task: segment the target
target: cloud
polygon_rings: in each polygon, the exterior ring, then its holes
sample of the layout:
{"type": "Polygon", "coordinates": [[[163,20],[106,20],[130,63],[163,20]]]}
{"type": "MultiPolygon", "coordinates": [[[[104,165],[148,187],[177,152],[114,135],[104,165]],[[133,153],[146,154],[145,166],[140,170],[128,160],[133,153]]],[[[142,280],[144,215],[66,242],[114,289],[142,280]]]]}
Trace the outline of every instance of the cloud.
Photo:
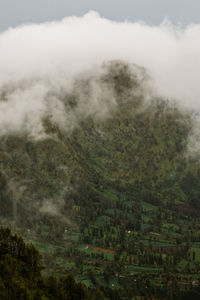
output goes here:
{"type": "Polygon", "coordinates": [[[110,89],[99,81],[103,69],[96,67],[112,60],[121,60],[144,67],[152,78],[153,89],[156,93],[168,98],[177,99],[181,104],[198,111],[200,107],[200,25],[190,25],[185,28],[175,27],[165,20],[160,26],[149,26],[143,23],[115,22],[102,18],[96,12],[90,12],[82,17],[68,17],[58,22],[25,25],[0,33],[0,135],[24,131],[33,136],[43,135],[42,118],[47,115],[66,129],[72,127],[79,117],[84,117],[89,114],[104,115],[112,105],[117,105],[110,89]],[[71,112],[68,106],[67,110],[63,99],[72,92],[78,94],[79,104],[76,111],[71,112]],[[83,87],[76,89],[74,82],[82,82],[77,80],[78,76],[90,78],[90,92],[88,96],[83,87]]]}
{"type": "Polygon", "coordinates": [[[54,203],[52,199],[47,199],[45,200],[44,200],[41,207],[40,208],[40,212],[46,214],[52,215],[54,216],[58,216],[62,214],[60,212],[59,209],[60,202],[59,204],[58,198],[56,203],[54,203]]]}

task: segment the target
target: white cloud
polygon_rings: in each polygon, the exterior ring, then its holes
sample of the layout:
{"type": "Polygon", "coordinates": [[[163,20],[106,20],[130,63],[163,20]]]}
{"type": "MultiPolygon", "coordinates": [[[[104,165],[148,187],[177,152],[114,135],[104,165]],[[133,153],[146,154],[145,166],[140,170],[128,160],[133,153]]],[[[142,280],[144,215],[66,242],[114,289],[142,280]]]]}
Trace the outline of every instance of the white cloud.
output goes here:
{"type": "MultiPolygon", "coordinates": [[[[63,119],[64,127],[70,126],[74,119],[74,116],[64,114],[63,103],[59,100],[60,96],[70,90],[72,80],[75,76],[107,61],[119,59],[145,67],[154,81],[154,86],[158,93],[170,98],[175,98],[183,104],[194,109],[200,109],[200,25],[190,25],[183,29],[171,25],[168,21],[156,27],[146,25],[142,23],[114,22],[101,18],[97,13],[91,12],[82,17],[68,17],[59,22],[46,23],[37,25],[33,24],[11,29],[0,34],[0,93],[1,97],[0,108],[0,133],[19,131],[23,128],[30,131],[32,135],[41,133],[42,127],[41,118],[47,114],[52,114],[55,120],[63,119]]],[[[93,80],[92,97],[89,102],[82,98],[80,103],[79,110],[86,106],[85,111],[95,112],[102,107],[107,110],[106,105],[102,106],[101,86],[100,89],[93,80]]]]}

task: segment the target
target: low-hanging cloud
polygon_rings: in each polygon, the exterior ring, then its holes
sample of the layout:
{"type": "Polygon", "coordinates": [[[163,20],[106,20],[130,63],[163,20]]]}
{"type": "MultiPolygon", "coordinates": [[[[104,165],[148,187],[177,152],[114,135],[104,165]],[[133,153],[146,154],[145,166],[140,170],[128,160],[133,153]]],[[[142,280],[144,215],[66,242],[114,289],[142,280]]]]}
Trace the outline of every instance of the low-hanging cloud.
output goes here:
{"type": "Polygon", "coordinates": [[[59,123],[64,128],[72,128],[78,117],[83,117],[91,114],[102,115],[109,111],[110,107],[116,105],[115,100],[108,86],[99,82],[98,72],[103,72],[96,67],[110,60],[121,60],[138,65],[145,68],[152,79],[153,88],[156,93],[168,98],[172,98],[193,109],[199,110],[200,106],[200,25],[190,25],[185,28],[174,27],[167,20],[159,26],[149,26],[143,23],[115,22],[102,18],[96,12],[91,12],[82,17],[68,17],[58,22],[25,25],[8,30],[0,34],[0,136],[8,133],[19,132],[23,130],[34,136],[43,135],[42,119],[46,116],[50,117],[55,122],[59,123]],[[78,92],[79,105],[74,114],[68,111],[60,99],[73,90],[77,86],[73,84],[74,78],[84,73],[88,79],[92,77],[90,95],[78,92]]]}

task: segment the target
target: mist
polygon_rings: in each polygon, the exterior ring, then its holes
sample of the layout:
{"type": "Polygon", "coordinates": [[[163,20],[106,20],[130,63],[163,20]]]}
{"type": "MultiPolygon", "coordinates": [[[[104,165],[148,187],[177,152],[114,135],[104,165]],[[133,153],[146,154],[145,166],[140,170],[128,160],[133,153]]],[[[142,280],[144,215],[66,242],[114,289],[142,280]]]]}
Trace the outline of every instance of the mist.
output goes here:
{"type": "Polygon", "coordinates": [[[95,12],[90,12],[82,17],[68,17],[58,22],[52,22],[40,24],[30,24],[22,25],[16,28],[12,28],[0,34],[0,135],[23,132],[27,133],[32,137],[41,137],[45,136],[42,119],[47,116],[65,130],[70,130],[74,127],[78,120],[93,114],[100,118],[106,116],[116,105],[116,101],[111,89],[100,81],[101,74],[105,71],[101,66],[109,61],[120,60],[145,68],[151,80],[151,90],[156,94],[172,100],[176,99],[181,105],[197,111],[200,109],[200,87],[199,83],[200,73],[200,25],[189,25],[185,28],[176,27],[166,20],[159,26],[149,26],[143,23],[115,22],[102,18],[95,12]],[[76,110],[72,111],[70,107],[65,105],[62,99],[73,92],[77,94],[78,104],[76,110]],[[90,81],[89,90],[84,93],[84,87],[80,87],[80,77],[90,81]]]}

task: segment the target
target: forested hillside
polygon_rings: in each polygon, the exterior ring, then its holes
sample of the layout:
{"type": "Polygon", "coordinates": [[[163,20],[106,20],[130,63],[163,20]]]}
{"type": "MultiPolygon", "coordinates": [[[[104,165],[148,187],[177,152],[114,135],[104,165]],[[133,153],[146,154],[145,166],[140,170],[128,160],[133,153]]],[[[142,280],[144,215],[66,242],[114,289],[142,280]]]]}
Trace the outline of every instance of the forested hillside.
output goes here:
{"type": "MultiPolygon", "coordinates": [[[[50,114],[42,119],[44,131],[43,137],[31,138],[26,131],[19,134],[14,133],[0,137],[0,224],[7,225],[40,248],[46,270],[60,274],[67,274],[71,271],[88,286],[94,288],[99,287],[109,299],[130,299],[134,296],[156,296],[161,299],[182,299],[182,291],[192,290],[199,284],[200,248],[200,172],[199,157],[190,154],[188,144],[193,132],[195,124],[193,112],[184,109],[174,102],[157,96],[149,89],[147,73],[143,69],[120,62],[113,62],[105,65],[95,80],[95,88],[92,77],[77,79],[71,92],[62,96],[65,109],[76,121],[70,131],[56,123],[50,114]],[[88,113],[80,117],[80,97],[88,98],[95,97],[93,89],[98,87],[105,92],[105,100],[101,93],[100,109],[87,107],[88,113]]],[[[37,251],[30,246],[22,246],[27,255],[27,265],[31,264],[32,250],[38,274],[31,274],[35,281],[22,283],[28,286],[32,299],[38,299],[34,291],[34,284],[38,286],[41,279],[37,251]]],[[[24,280],[20,272],[16,271],[16,280],[13,276],[11,285],[18,285],[17,279],[24,280]]],[[[18,257],[5,256],[13,265],[18,257]]],[[[7,283],[3,282],[5,294],[7,283]]],[[[6,95],[0,101],[6,101],[6,95]]]]}
{"type": "Polygon", "coordinates": [[[44,278],[41,274],[43,267],[41,263],[39,251],[34,248],[32,244],[25,244],[22,238],[12,234],[8,228],[0,228],[0,299],[9,300],[27,299],[44,300],[57,299],[64,300],[75,299],[73,300],[88,299],[104,299],[99,290],[93,291],[93,297],[88,289],[83,284],[75,282],[74,276],[71,274],[58,280],[53,276],[49,276],[48,278],[44,278]]]}

